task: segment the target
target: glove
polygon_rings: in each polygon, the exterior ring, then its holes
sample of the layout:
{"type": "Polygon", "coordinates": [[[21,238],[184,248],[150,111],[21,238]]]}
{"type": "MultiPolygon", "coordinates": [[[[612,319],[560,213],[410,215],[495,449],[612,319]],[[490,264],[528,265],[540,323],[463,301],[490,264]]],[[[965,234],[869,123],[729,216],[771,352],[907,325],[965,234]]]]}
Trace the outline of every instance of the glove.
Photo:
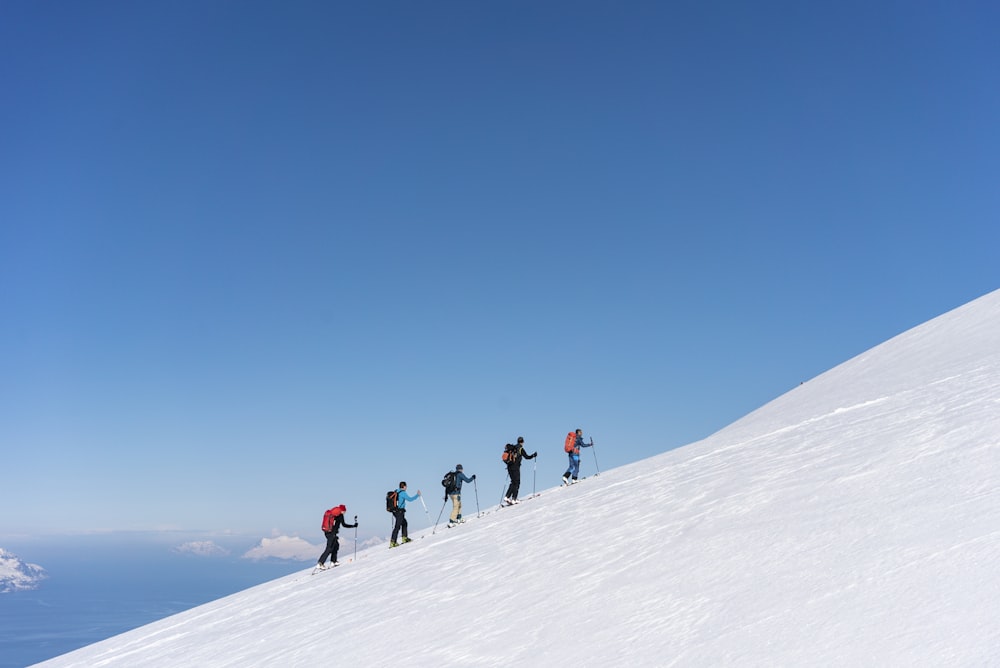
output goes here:
{"type": "Polygon", "coordinates": [[[533,453],[532,458],[537,457],[538,452],[536,451],[537,452],[533,453]]]}
{"type": "Polygon", "coordinates": [[[471,478],[472,481],[476,480],[476,475],[474,474],[471,478]]]}

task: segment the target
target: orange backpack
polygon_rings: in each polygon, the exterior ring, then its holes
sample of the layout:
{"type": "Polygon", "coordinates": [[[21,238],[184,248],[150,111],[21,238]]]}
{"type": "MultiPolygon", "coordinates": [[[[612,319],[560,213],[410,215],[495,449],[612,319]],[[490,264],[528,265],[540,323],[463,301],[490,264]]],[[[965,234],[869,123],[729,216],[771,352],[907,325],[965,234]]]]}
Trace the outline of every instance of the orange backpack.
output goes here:
{"type": "Polygon", "coordinates": [[[565,452],[570,453],[574,452],[576,448],[575,444],[576,442],[576,433],[572,431],[568,433],[566,438],[564,448],[565,452]]]}

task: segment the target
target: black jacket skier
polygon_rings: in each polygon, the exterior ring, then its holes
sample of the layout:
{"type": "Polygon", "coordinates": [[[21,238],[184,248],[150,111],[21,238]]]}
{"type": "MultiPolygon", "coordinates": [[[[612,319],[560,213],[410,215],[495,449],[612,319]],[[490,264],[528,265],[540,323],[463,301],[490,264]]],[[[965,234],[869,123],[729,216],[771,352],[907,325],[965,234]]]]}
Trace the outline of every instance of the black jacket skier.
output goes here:
{"type": "Polygon", "coordinates": [[[524,446],[524,437],[518,437],[517,444],[512,446],[509,443],[507,450],[510,454],[506,462],[508,474],[510,482],[504,501],[508,506],[519,502],[518,497],[520,482],[520,468],[522,459],[533,459],[537,456],[537,452],[527,455],[524,446]]]}
{"type": "Polygon", "coordinates": [[[341,527],[352,528],[358,527],[357,516],[355,516],[355,524],[348,524],[345,519],[346,507],[344,504],[339,506],[340,513],[336,515],[333,525],[329,530],[324,532],[327,540],[326,548],[318,560],[318,568],[326,569],[325,561],[329,555],[332,567],[338,564],[337,557],[339,549],[339,543],[338,532],[341,527]]]}

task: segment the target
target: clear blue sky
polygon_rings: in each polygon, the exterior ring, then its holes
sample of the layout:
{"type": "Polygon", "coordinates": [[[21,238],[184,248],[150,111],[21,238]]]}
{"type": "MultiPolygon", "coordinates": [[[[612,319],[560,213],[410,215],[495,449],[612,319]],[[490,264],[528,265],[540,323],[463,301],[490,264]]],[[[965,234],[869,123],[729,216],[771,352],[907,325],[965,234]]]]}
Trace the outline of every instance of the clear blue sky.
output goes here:
{"type": "Polygon", "coordinates": [[[0,366],[1,535],[97,528],[299,533],[316,542],[322,509],[341,502],[363,517],[363,529],[385,533],[384,492],[402,478],[427,492],[432,516],[440,507],[440,476],[458,461],[479,477],[482,504],[500,498],[502,445],[522,434],[539,451],[538,488],[556,483],[564,467],[562,435],[578,426],[596,440],[601,468],[615,467],[704,437],[791,388],[902,331],[997,288],[1000,194],[999,10],[989,2],[419,2],[10,2],[0,4],[0,366]]]}

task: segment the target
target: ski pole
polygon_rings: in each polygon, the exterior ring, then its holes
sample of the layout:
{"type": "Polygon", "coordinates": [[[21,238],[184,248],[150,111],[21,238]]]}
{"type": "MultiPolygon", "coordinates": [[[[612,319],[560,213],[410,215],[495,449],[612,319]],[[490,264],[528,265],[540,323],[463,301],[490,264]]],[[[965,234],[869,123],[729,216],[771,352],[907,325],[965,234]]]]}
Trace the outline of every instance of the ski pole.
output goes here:
{"type": "Polygon", "coordinates": [[[508,482],[510,478],[509,471],[505,477],[505,481],[503,486],[501,490],[501,499],[499,503],[500,507],[504,506],[503,505],[503,500],[505,497],[505,491],[508,486],[508,482]]]}
{"type": "Polygon", "coordinates": [[[476,481],[474,476],[473,480],[477,509],[477,517],[481,516],[480,515],[480,511],[478,495],[478,489],[476,481]]]}
{"type": "Polygon", "coordinates": [[[354,557],[353,561],[357,562],[356,561],[357,557],[357,530],[358,518],[355,514],[354,519],[355,528],[354,529],[355,533],[354,542],[354,557]]]}
{"type": "Polygon", "coordinates": [[[594,445],[592,437],[591,436],[590,443],[595,459],[595,465],[596,471],[595,475],[600,475],[600,468],[597,459],[596,452],[596,448],[594,445]]]}
{"type": "Polygon", "coordinates": [[[422,495],[421,495],[417,498],[419,498],[424,509],[429,523],[430,523],[429,511],[428,510],[426,504],[423,499],[422,495]]]}
{"type": "Polygon", "coordinates": [[[536,482],[537,460],[537,453],[533,463],[533,487],[532,498],[536,497],[536,482]]]}
{"type": "Polygon", "coordinates": [[[433,529],[432,533],[433,535],[436,531],[436,527],[440,521],[440,519],[443,513],[444,508],[447,502],[447,497],[446,497],[444,502],[443,502],[441,510],[437,519],[435,522],[434,527],[434,531],[433,529]]]}

